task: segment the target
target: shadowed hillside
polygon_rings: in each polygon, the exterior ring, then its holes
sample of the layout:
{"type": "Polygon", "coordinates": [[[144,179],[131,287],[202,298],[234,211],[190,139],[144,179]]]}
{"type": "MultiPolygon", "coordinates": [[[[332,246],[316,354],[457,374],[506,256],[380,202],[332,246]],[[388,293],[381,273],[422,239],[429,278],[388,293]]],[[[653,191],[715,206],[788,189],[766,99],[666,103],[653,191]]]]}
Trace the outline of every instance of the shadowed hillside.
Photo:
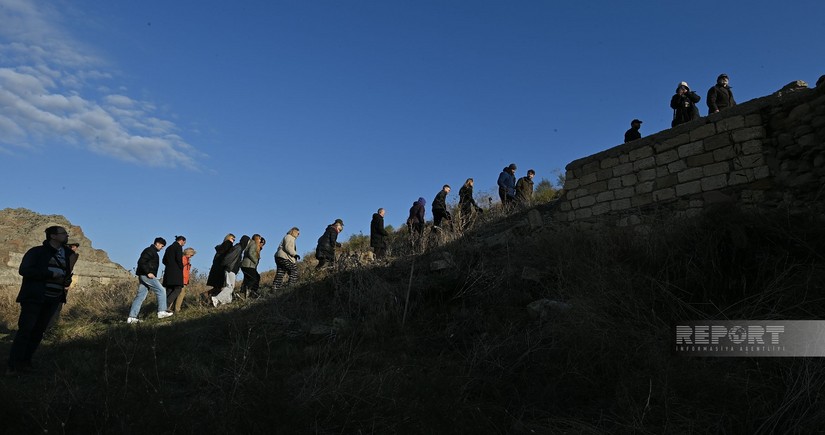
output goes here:
{"type": "Polygon", "coordinates": [[[825,241],[825,230],[804,218],[713,209],[692,220],[665,220],[654,223],[647,237],[625,227],[583,232],[530,218],[527,212],[480,224],[475,231],[418,255],[400,256],[384,266],[355,266],[332,273],[306,271],[299,288],[218,310],[190,307],[171,321],[151,319],[136,326],[123,324],[133,285],[107,287],[82,303],[96,305],[69,316],[37,355],[43,365],[41,375],[0,379],[0,419],[11,434],[45,430],[72,433],[648,433],[764,433],[809,432],[825,423],[819,391],[825,386],[821,360],[813,358],[691,358],[672,355],[671,327],[678,321],[705,319],[816,319],[825,309],[821,292],[825,263],[818,249],[825,241]]]}

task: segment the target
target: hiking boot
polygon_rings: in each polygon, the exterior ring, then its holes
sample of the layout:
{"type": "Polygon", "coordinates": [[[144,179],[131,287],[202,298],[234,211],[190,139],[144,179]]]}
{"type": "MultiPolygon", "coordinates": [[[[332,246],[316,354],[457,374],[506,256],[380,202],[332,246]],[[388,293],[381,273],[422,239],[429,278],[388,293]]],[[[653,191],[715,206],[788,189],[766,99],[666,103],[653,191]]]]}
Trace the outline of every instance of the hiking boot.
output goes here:
{"type": "Polygon", "coordinates": [[[162,312],[158,312],[157,315],[158,319],[162,319],[170,317],[174,314],[173,313],[168,311],[160,311],[162,312]]]}
{"type": "Polygon", "coordinates": [[[128,317],[126,322],[127,324],[131,324],[140,323],[141,321],[141,320],[135,317],[128,317]]]}

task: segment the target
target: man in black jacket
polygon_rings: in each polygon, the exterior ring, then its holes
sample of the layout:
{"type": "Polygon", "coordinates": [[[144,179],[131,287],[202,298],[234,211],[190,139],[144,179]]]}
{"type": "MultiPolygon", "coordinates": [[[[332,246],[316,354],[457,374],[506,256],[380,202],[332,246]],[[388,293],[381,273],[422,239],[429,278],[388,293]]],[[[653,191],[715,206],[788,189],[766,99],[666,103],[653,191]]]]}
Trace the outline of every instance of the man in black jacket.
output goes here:
{"type": "Polygon", "coordinates": [[[440,192],[435,197],[432,204],[433,222],[434,227],[439,228],[443,219],[451,220],[451,216],[448,210],[447,211],[446,198],[447,194],[451,191],[451,187],[445,184],[440,192]]]}
{"type": "Polygon", "coordinates": [[[642,121],[634,118],[631,122],[631,128],[626,131],[624,138],[625,143],[641,138],[640,129],[642,121]]]}
{"type": "Polygon", "coordinates": [[[373,213],[370,230],[370,245],[373,249],[376,258],[383,258],[386,251],[386,237],[388,237],[388,233],[385,228],[384,222],[385,210],[384,208],[379,208],[377,213],[373,213]]]}
{"type": "Polygon", "coordinates": [[[138,317],[140,309],[150,289],[155,293],[158,302],[157,313],[158,320],[174,315],[167,310],[166,291],[157,278],[160,261],[158,253],[167,243],[165,239],[161,237],[157,237],[152,244],[143,250],[139,258],[135,272],[139,280],[139,285],[135,299],[133,301],[127,321],[130,324],[137,323],[141,321],[138,317]]]}
{"type": "Polygon", "coordinates": [[[717,79],[717,84],[709,89],[706,102],[709,109],[709,114],[716,113],[727,108],[732,107],[736,105],[732,91],[729,85],[729,77],[725,74],[720,74],[717,79]]]}
{"type": "Polygon", "coordinates": [[[342,231],[344,225],[342,219],[336,219],[334,223],[329,225],[322,236],[318,240],[315,255],[319,262],[315,269],[321,269],[327,264],[332,265],[335,261],[335,254],[334,249],[342,246],[337,241],[338,234],[342,231]]]}
{"type": "Polygon", "coordinates": [[[8,374],[13,375],[32,369],[32,357],[40,343],[52,317],[60,304],[66,302],[66,289],[70,286],[72,279],[72,267],[70,263],[71,250],[65,244],[69,238],[65,228],[58,226],[52,226],[45,229],[46,239],[41,246],[33,247],[26,252],[19,267],[19,273],[23,278],[20,290],[16,300],[20,304],[21,310],[18,322],[18,329],[11,347],[8,364],[8,374]]]}
{"type": "Polygon", "coordinates": [[[700,118],[699,111],[695,104],[702,98],[688,87],[687,83],[683,81],[678,86],[675,95],[672,97],[670,105],[673,110],[673,114],[672,127],[700,118]]]}

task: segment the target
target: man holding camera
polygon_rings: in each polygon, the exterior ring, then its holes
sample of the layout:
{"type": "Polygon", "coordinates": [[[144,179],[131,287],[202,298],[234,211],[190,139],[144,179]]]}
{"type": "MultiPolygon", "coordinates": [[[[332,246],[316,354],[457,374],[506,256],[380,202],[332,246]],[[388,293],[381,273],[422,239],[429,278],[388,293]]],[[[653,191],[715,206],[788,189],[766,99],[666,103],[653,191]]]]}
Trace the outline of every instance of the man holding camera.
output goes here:
{"type": "Polygon", "coordinates": [[[683,81],[678,86],[676,90],[676,94],[672,97],[670,105],[673,110],[673,116],[672,127],[694,120],[699,118],[699,112],[696,104],[702,99],[695,92],[690,89],[687,83],[683,81]]]}

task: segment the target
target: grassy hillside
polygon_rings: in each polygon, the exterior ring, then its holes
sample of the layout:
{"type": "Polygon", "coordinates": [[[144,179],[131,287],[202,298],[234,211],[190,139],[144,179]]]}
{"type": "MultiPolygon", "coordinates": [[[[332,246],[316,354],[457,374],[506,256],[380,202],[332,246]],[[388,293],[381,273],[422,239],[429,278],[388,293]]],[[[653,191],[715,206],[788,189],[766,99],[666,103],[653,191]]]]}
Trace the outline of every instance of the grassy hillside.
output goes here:
{"type": "MultiPolygon", "coordinates": [[[[645,236],[627,228],[586,232],[548,224],[534,231],[524,224],[525,213],[485,222],[459,238],[414,255],[400,233],[393,245],[398,256],[388,264],[350,267],[333,273],[304,271],[299,288],[219,309],[191,307],[169,320],[150,320],[138,325],[123,324],[134,289],[132,283],[75,294],[62,323],[37,354],[43,373],[17,378],[0,378],[0,420],[7,433],[348,433],[742,433],[809,432],[825,425],[821,392],[825,386],[825,364],[818,358],[692,358],[673,355],[671,329],[677,321],[704,319],[820,319],[825,311],[823,296],[825,231],[811,221],[785,216],[750,215],[722,209],[695,220],[662,222],[645,236]],[[559,302],[539,316],[526,308],[540,298],[559,302]],[[432,262],[439,260],[449,267],[432,272],[432,262]]],[[[17,315],[8,291],[0,300],[0,333],[9,331],[17,315]]],[[[4,359],[10,342],[5,338],[0,348],[4,359]]]]}

